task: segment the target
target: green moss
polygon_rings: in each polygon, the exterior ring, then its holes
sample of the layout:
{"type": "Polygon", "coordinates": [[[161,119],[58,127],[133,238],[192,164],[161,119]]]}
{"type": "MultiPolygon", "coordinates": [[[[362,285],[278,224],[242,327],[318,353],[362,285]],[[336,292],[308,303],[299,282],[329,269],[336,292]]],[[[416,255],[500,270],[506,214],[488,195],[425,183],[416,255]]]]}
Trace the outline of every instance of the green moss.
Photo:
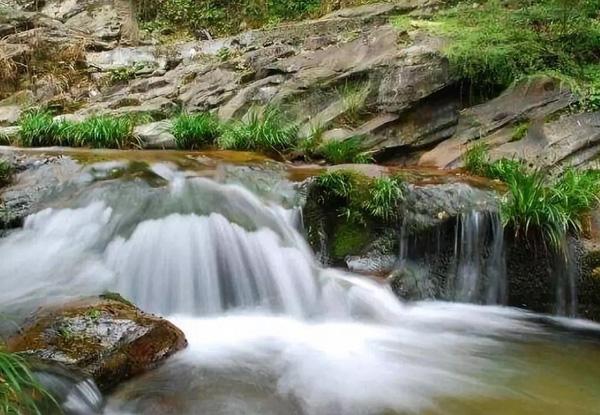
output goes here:
{"type": "Polygon", "coordinates": [[[372,238],[369,232],[363,227],[352,223],[343,222],[338,225],[333,234],[333,238],[331,251],[334,259],[344,259],[346,256],[359,254],[368,244],[372,238]]]}
{"type": "Polygon", "coordinates": [[[115,301],[131,307],[135,307],[135,305],[131,302],[123,297],[118,293],[110,292],[105,292],[99,296],[100,298],[115,301]]]}

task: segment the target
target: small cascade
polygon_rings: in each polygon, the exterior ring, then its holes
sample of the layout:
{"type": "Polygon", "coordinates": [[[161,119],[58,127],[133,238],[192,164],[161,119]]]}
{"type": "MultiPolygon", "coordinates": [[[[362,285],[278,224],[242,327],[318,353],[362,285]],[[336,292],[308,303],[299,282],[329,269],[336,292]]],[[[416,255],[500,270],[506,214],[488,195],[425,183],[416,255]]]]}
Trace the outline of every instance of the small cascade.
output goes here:
{"type": "Polygon", "coordinates": [[[577,270],[575,258],[575,254],[572,246],[568,243],[567,238],[563,238],[559,247],[553,259],[553,268],[556,279],[556,283],[555,293],[556,297],[555,308],[555,314],[561,316],[576,317],[577,313],[577,270]]]}
{"type": "Polygon", "coordinates": [[[410,298],[442,298],[458,302],[486,304],[505,304],[507,300],[507,289],[504,238],[503,226],[498,212],[473,210],[459,215],[454,225],[446,223],[424,232],[413,233],[409,231],[409,225],[404,221],[399,234],[399,258],[396,267],[402,278],[405,294],[410,298]]]}
{"type": "Polygon", "coordinates": [[[507,292],[506,271],[503,227],[499,213],[491,211],[472,211],[460,215],[456,227],[454,253],[456,268],[449,297],[456,301],[462,302],[492,304],[505,304],[507,299],[507,292]]]}

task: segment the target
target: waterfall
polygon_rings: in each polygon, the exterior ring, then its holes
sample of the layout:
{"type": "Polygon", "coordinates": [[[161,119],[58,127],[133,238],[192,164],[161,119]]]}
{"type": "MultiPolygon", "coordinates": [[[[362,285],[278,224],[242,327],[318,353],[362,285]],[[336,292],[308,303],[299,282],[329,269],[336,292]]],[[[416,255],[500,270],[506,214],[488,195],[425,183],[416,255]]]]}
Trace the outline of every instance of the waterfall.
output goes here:
{"type": "Polygon", "coordinates": [[[404,220],[399,233],[399,259],[397,263],[397,270],[402,276],[405,289],[409,297],[424,298],[442,298],[459,302],[487,304],[506,304],[507,295],[506,267],[503,225],[499,213],[495,211],[483,211],[473,210],[459,215],[454,226],[444,224],[426,232],[416,233],[409,232],[409,224],[404,220]]]}
{"type": "Polygon", "coordinates": [[[499,213],[492,211],[472,211],[460,215],[456,226],[454,252],[456,267],[451,296],[455,301],[490,304],[505,304],[507,299],[506,265],[505,260],[504,237],[503,227],[499,213]]]}

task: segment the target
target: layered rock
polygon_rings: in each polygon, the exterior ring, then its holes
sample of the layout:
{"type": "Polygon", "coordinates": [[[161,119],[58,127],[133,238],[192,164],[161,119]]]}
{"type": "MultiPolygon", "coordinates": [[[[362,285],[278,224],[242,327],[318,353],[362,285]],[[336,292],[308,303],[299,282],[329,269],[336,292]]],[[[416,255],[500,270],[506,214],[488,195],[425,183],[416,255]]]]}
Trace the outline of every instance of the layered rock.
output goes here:
{"type": "Polygon", "coordinates": [[[92,377],[102,390],[109,390],[124,380],[153,368],[167,357],[184,348],[187,344],[184,334],[176,327],[164,319],[146,314],[116,295],[111,295],[77,301],[55,308],[45,308],[36,313],[31,319],[31,323],[24,328],[21,333],[8,341],[9,350],[15,352],[23,352],[45,361],[59,363],[65,366],[79,370],[92,377]]]}

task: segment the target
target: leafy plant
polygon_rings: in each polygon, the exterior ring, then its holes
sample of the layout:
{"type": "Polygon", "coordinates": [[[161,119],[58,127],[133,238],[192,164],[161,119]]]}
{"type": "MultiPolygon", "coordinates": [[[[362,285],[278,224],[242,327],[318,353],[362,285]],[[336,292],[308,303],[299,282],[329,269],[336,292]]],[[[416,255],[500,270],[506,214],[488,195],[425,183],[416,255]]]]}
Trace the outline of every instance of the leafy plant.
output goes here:
{"type": "Polygon", "coordinates": [[[362,147],[363,136],[356,136],[341,140],[330,140],[323,144],[317,149],[317,153],[323,157],[327,161],[333,164],[354,163],[364,164],[373,162],[373,158],[369,153],[364,151],[362,147]]]}
{"type": "Polygon", "coordinates": [[[482,143],[474,145],[467,150],[463,157],[464,169],[473,174],[503,181],[506,181],[513,175],[523,171],[524,167],[521,161],[504,158],[491,162],[489,158],[488,148],[486,144],[482,143]]]}
{"type": "Polygon", "coordinates": [[[258,108],[254,108],[249,111],[245,120],[233,122],[224,127],[222,134],[218,140],[219,146],[224,149],[241,150],[256,150],[270,152],[278,152],[290,150],[295,146],[298,129],[297,125],[289,123],[278,109],[271,107],[267,107],[261,112],[258,108]]]}
{"type": "Polygon", "coordinates": [[[212,144],[218,137],[220,130],[220,126],[217,119],[214,115],[207,113],[193,114],[187,114],[183,113],[174,119],[172,131],[178,147],[182,149],[190,149],[199,148],[203,146],[212,144]]]}
{"type": "Polygon", "coordinates": [[[0,348],[0,413],[8,415],[11,414],[18,415],[22,414],[43,415],[42,402],[58,408],[58,405],[54,399],[39,383],[32,374],[25,359],[17,354],[8,352],[0,348]]]}
{"type": "Polygon", "coordinates": [[[131,80],[136,78],[138,72],[144,68],[144,64],[140,63],[136,63],[135,65],[116,68],[109,70],[109,78],[110,82],[114,84],[131,80]]]}

